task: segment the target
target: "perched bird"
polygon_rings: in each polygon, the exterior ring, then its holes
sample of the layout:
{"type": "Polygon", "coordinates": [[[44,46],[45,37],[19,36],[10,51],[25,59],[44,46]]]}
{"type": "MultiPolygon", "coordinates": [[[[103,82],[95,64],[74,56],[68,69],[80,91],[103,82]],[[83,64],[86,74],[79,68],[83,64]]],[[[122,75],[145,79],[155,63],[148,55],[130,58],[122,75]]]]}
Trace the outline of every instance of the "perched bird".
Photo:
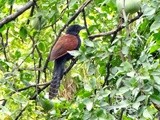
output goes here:
{"type": "Polygon", "coordinates": [[[53,77],[50,85],[49,94],[49,99],[51,99],[57,95],[59,86],[60,86],[60,82],[64,74],[64,68],[66,61],[67,61],[73,58],[74,57],[67,52],[67,51],[78,50],[81,44],[81,41],[79,35],[78,35],[81,30],[85,28],[79,25],[72,25],[68,27],[66,31],[66,34],[61,36],[57,41],[53,47],[50,56],[50,60],[55,60],[53,73],[53,77]]]}

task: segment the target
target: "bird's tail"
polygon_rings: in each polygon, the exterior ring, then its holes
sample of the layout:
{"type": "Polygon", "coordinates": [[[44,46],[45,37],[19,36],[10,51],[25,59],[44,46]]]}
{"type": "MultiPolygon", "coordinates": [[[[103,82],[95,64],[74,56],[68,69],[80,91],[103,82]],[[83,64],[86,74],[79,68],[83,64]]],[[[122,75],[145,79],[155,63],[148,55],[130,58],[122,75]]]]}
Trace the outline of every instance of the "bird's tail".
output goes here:
{"type": "Polygon", "coordinates": [[[49,99],[51,99],[57,95],[58,94],[58,90],[60,85],[60,82],[63,76],[64,72],[64,67],[66,60],[67,59],[59,58],[55,60],[54,68],[53,73],[53,78],[50,85],[49,92],[49,99]]]}

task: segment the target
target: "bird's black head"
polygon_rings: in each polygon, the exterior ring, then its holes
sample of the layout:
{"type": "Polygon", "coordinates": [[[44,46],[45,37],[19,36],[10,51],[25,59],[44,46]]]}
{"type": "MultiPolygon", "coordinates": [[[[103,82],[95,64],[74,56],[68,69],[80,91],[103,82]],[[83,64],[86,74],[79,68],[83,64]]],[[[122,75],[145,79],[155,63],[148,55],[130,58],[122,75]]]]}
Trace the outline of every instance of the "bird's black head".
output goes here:
{"type": "Polygon", "coordinates": [[[80,31],[81,30],[86,28],[79,25],[75,24],[76,25],[72,25],[67,28],[66,33],[68,34],[72,34],[77,35],[80,31]]]}

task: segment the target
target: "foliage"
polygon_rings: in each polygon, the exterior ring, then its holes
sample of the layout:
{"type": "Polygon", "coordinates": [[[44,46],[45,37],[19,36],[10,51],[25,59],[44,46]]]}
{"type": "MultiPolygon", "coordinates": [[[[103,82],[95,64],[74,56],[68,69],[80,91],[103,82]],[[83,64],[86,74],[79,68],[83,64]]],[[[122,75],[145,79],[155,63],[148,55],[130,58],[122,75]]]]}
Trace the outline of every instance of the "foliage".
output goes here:
{"type": "MultiPolygon", "coordinates": [[[[7,120],[18,119],[24,120],[28,119],[33,120],[37,119],[42,120],[58,120],[62,119],[71,120],[114,120],[118,119],[122,120],[152,120],[157,119],[158,113],[160,109],[160,61],[159,54],[160,42],[160,2],[156,0],[143,0],[141,4],[141,10],[144,14],[138,19],[137,19],[130,24],[128,21],[139,15],[137,13],[129,15],[123,24],[120,21],[120,14],[117,12],[115,0],[95,0],[85,6],[85,11],[80,11],[81,13],[77,15],[75,20],[70,20],[79,8],[86,0],[47,0],[40,0],[33,6],[15,19],[0,27],[0,104],[0,113],[1,119],[7,120]],[[44,88],[52,78],[53,62],[49,62],[46,70],[43,71],[50,49],[58,36],[63,27],[68,24],[69,19],[73,24],[76,23],[83,25],[86,21],[88,28],[88,32],[84,30],[80,34],[82,40],[82,44],[79,51],[73,51],[70,53],[78,57],[78,61],[67,74],[63,79],[58,98],[51,100],[48,99],[48,88],[44,88]],[[113,32],[118,26],[122,26],[117,31],[113,32]],[[105,79],[107,85],[103,86],[105,79]],[[109,34],[100,34],[106,32],[109,34]],[[96,37],[92,36],[100,35],[96,37]]],[[[17,10],[24,6],[28,0],[0,0],[0,22],[9,15],[18,12],[17,10]]],[[[68,62],[67,66],[71,65],[68,62]]]]}

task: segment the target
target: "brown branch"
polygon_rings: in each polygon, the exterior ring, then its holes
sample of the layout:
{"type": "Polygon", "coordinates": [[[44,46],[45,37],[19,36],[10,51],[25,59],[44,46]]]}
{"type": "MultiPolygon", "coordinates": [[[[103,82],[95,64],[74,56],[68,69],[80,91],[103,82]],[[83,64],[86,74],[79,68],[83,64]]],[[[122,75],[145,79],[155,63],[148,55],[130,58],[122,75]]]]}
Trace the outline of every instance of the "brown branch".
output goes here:
{"type": "MultiPolygon", "coordinates": [[[[38,68],[41,68],[42,64],[42,58],[43,60],[42,54],[36,44],[36,49],[38,53],[39,57],[39,63],[38,68]]],[[[38,71],[38,75],[37,84],[39,84],[40,79],[41,71],[38,71]]]]}
{"type": "MultiPolygon", "coordinates": [[[[34,12],[35,6],[34,4],[31,9],[30,14],[29,16],[32,17],[34,12]]],[[[28,25],[30,23],[30,19],[28,19],[27,22],[28,25]]]]}
{"type": "MultiPolygon", "coordinates": [[[[9,33],[9,28],[7,28],[6,33],[6,42],[4,43],[2,39],[2,41],[4,46],[3,47],[4,49],[3,50],[5,58],[6,61],[9,62],[7,55],[8,51],[7,53],[6,49],[8,45],[8,41],[9,33]]],[[[10,5],[10,9],[9,13],[11,16],[12,13],[13,5],[10,5]]],[[[9,66],[7,66],[7,71],[9,71],[9,66]]]]}
{"type": "Polygon", "coordinates": [[[73,60],[72,61],[69,66],[64,72],[64,75],[66,75],[71,69],[74,65],[74,63],[75,65],[78,60],[78,57],[73,60]]]}
{"type": "Polygon", "coordinates": [[[7,45],[4,41],[4,39],[2,35],[2,33],[0,33],[1,41],[1,43],[3,48],[2,48],[4,56],[6,61],[8,61],[7,56],[6,49],[6,45],[7,45]]]}
{"type": "Polygon", "coordinates": [[[9,23],[10,21],[14,20],[24,12],[29,9],[29,8],[35,4],[35,2],[33,1],[28,1],[30,2],[26,3],[26,5],[24,5],[21,9],[17,10],[17,12],[13,14],[9,15],[0,21],[0,28],[5,24],[9,23]]]}
{"type": "Polygon", "coordinates": [[[40,86],[44,86],[50,84],[50,82],[46,82],[48,83],[38,84],[30,85],[26,87],[22,88],[19,89],[11,93],[13,94],[17,92],[20,92],[28,89],[33,87],[40,86]]]}
{"type": "Polygon", "coordinates": [[[32,100],[35,100],[38,94],[39,94],[50,85],[50,82],[48,83],[40,89],[37,90],[35,94],[31,97],[28,99],[32,100]]]}
{"type": "MultiPolygon", "coordinates": [[[[108,32],[101,33],[93,35],[90,35],[89,37],[90,39],[94,39],[98,37],[108,36],[115,33],[120,31],[124,28],[127,27],[122,24],[115,29],[108,32]]],[[[130,20],[129,20],[128,24],[130,24],[137,20],[138,19],[143,15],[143,13],[139,13],[136,17],[130,20]]]]}
{"type": "Polygon", "coordinates": [[[119,120],[123,120],[123,116],[125,109],[126,108],[122,108],[120,112],[120,115],[119,120]]]}
{"type": "Polygon", "coordinates": [[[22,115],[25,110],[26,110],[27,106],[25,106],[16,117],[15,120],[18,120],[22,115]]]}
{"type": "Polygon", "coordinates": [[[83,16],[84,24],[88,35],[89,37],[90,33],[87,26],[86,16],[85,9],[83,9],[83,16]]]}
{"type": "MultiPolygon", "coordinates": [[[[68,21],[60,30],[57,36],[56,40],[56,42],[64,30],[70,23],[76,19],[76,18],[83,10],[92,0],[86,0],[79,8],[75,13],[68,21]]],[[[47,68],[49,60],[49,58],[50,56],[51,55],[49,54],[45,63],[43,71],[45,72],[47,68]]],[[[50,50],[50,53],[51,53],[52,47],[55,45],[53,44],[50,50]]]]}

